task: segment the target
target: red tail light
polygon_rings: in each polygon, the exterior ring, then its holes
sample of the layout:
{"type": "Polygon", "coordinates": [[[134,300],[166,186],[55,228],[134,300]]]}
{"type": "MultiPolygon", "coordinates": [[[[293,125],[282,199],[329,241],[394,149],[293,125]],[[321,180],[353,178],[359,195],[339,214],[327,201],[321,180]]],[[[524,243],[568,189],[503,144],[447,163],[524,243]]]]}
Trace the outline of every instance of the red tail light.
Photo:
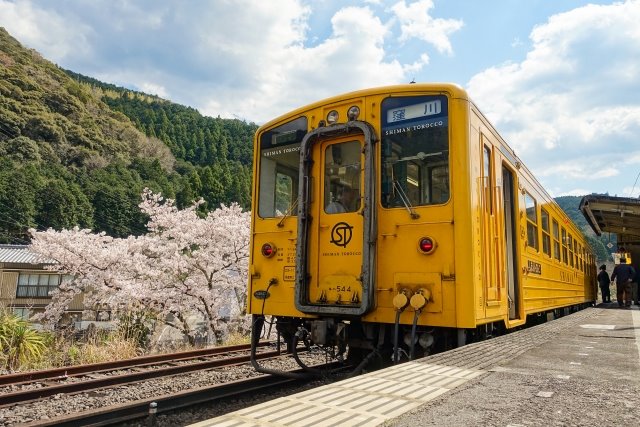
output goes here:
{"type": "Polygon", "coordinates": [[[262,255],[268,258],[273,257],[271,256],[275,255],[276,251],[277,250],[275,245],[271,243],[266,243],[262,245],[261,250],[262,255]]]}
{"type": "Polygon", "coordinates": [[[419,241],[419,247],[420,251],[426,254],[428,254],[434,251],[436,247],[436,244],[434,240],[429,237],[422,237],[419,241]]]}

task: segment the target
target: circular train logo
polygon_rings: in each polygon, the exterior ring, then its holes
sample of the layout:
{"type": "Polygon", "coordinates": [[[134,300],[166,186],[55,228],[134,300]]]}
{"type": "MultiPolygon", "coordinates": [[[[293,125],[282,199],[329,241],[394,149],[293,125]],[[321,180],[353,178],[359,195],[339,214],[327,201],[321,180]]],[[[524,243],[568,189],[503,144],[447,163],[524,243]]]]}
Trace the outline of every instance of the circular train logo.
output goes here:
{"type": "Polygon", "coordinates": [[[331,232],[331,243],[341,247],[346,248],[347,244],[351,241],[352,237],[352,229],[354,228],[347,223],[343,222],[338,222],[333,228],[331,232]]]}

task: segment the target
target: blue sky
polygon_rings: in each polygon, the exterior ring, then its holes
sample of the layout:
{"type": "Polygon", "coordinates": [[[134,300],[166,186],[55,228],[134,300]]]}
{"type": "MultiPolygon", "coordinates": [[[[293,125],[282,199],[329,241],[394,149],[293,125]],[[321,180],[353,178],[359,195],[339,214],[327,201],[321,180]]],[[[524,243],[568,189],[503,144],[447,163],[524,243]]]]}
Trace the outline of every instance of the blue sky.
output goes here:
{"type": "Polygon", "coordinates": [[[416,81],[421,82],[444,81],[462,85],[552,196],[597,193],[639,197],[640,183],[633,184],[640,173],[640,24],[640,0],[587,2],[575,0],[371,0],[367,1],[303,0],[214,0],[208,1],[128,0],[0,0],[0,24],[21,42],[62,67],[115,84],[159,95],[175,102],[197,108],[201,113],[262,123],[289,110],[334,94],[373,86],[416,81]]]}

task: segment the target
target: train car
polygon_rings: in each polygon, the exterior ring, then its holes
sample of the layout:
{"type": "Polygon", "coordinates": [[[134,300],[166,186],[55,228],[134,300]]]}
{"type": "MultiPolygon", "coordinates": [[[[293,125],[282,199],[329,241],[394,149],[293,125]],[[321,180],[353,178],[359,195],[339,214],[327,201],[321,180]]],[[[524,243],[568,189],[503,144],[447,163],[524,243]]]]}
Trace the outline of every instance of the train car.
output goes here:
{"type": "MultiPolygon", "coordinates": [[[[562,211],[461,88],[452,84],[408,84],[357,91],[326,99],[298,109],[261,126],[255,135],[248,313],[253,315],[252,343],[256,346],[267,323],[274,327],[293,353],[299,343],[324,349],[328,357],[348,361],[361,369],[368,363],[397,362],[451,348],[524,325],[528,318],[584,307],[596,300],[595,259],[580,229],[562,211]]],[[[257,370],[271,372],[262,367],[254,360],[257,370]]]]}

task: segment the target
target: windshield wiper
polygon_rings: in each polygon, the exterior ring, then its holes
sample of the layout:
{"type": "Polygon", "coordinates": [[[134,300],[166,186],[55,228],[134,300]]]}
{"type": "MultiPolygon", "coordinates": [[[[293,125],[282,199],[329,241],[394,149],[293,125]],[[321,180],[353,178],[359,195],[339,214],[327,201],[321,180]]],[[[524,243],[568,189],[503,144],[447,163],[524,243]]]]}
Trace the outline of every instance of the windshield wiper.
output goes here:
{"type": "Polygon", "coordinates": [[[421,217],[415,210],[411,204],[409,199],[407,195],[402,187],[395,178],[393,181],[393,188],[397,193],[400,199],[404,205],[410,215],[412,219],[417,219],[421,217]]]}
{"type": "Polygon", "coordinates": [[[285,219],[291,216],[293,211],[297,206],[298,205],[299,197],[291,204],[291,205],[287,211],[285,213],[281,220],[278,222],[277,227],[283,227],[285,219]]]}

